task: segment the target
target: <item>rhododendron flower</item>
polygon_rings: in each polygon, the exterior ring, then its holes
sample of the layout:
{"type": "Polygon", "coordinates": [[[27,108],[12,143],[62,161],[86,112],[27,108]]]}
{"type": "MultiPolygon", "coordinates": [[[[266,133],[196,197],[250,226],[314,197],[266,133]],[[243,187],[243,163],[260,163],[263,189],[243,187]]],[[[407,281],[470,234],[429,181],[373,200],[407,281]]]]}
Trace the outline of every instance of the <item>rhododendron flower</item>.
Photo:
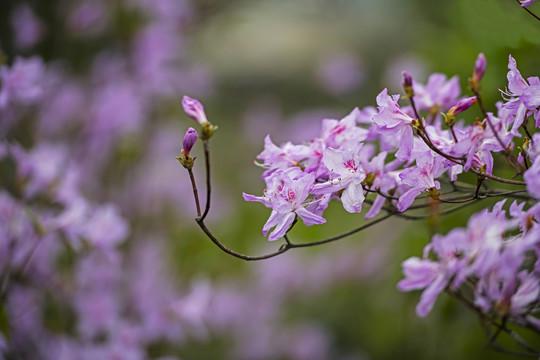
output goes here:
{"type": "Polygon", "coordinates": [[[266,179],[267,186],[262,197],[255,196],[243,193],[243,196],[246,201],[258,201],[264,204],[265,206],[273,209],[270,217],[263,228],[263,234],[266,235],[270,229],[275,228],[269,235],[269,240],[272,241],[279,239],[286,234],[293,222],[296,216],[300,217],[306,226],[325,223],[325,219],[307,210],[304,202],[307,198],[315,180],[315,175],[310,173],[305,173],[298,168],[290,168],[286,170],[277,169],[270,175],[266,179]]]}
{"type": "Polygon", "coordinates": [[[313,193],[318,194],[324,194],[336,192],[345,188],[341,196],[341,200],[345,209],[351,213],[361,212],[364,198],[362,182],[366,179],[366,172],[361,163],[361,159],[359,153],[361,146],[354,150],[339,150],[330,148],[325,149],[323,153],[323,163],[331,173],[329,181],[319,184],[314,185],[313,189],[313,193]]]}
{"type": "Polygon", "coordinates": [[[387,89],[385,89],[377,96],[378,112],[373,118],[373,122],[381,133],[390,135],[400,139],[399,149],[396,154],[396,157],[401,160],[406,160],[410,157],[414,144],[412,125],[414,119],[405,113],[398,104],[399,95],[395,95],[391,97],[387,94],[387,89]]]}
{"type": "Polygon", "coordinates": [[[263,160],[264,166],[273,169],[280,168],[285,169],[290,167],[299,166],[301,161],[309,157],[312,152],[308,146],[302,145],[293,145],[292,143],[288,142],[279,147],[273,143],[269,135],[266,135],[264,143],[264,149],[257,157],[257,159],[263,160]]]}
{"type": "Polygon", "coordinates": [[[445,288],[448,282],[448,278],[442,270],[441,265],[436,262],[428,260],[423,260],[416,257],[413,257],[406,260],[402,265],[405,278],[398,283],[398,289],[401,291],[407,291],[425,289],[422,294],[421,299],[416,308],[417,315],[424,318],[431,310],[438,296],[445,288]]]}
{"type": "Polygon", "coordinates": [[[34,104],[40,99],[43,94],[43,81],[45,70],[43,61],[39,57],[34,57],[26,59],[17,57],[11,69],[4,65],[0,65],[0,109],[5,108],[10,102],[17,102],[26,105],[34,104]]]}
{"type": "Polygon", "coordinates": [[[461,92],[457,75],[447,80],[446,74],[435,73],[430,76],[426,85],[425,85],[413,81],[413,87],[415,95],[415,102],[419,109],[436,113],[441,111],[445,111],[455,104],[461,92]]]}
{"type": "Polygon", "coordinates": [[[540,79],[537,77],[532,77],[528,78],[528,82],[523,78],[517,67],[515,59],[510,54],[508,66],[509,71],[507,75],[508,83],[508,91],[502,93],[508,97],[507,101],[503,106],[508,109],[512,110],[515,117],[514,123],[511,132],[516,134],[518,129],[522,124],[527,116],[527,112],[528,110],[533,112],[536,122],[536,126],[540,127],[540,112],[537,108],[540,104],[540,79]]]}
{"type": "Polygon", "coordinates": [[[398,211],[402,212],[409,208],[412,203],[417,196],[424,191],[431,190],[440,189],[440,183],[434,179],[440,176],[444,172],[444,168],[442,166],[442,159],[433,155],[431,151],[418,154],[416,158],[417,167],[411,168],[407,168],[400,173],[400,177],[404,184],[408,185],[411,188],[400,197],[398,203],[398,211]]]}
{"type": "Polygon", "coordinates": [[[357,120],[361,114],[359,109],[355,108],[352,112],[340,120],[326,119],[322,121],[322,138],[327,147],[339,148],[349,146],[353,146],[359,142],[366,139],[368,132],[367,130],[356,126],[357,120]]]}

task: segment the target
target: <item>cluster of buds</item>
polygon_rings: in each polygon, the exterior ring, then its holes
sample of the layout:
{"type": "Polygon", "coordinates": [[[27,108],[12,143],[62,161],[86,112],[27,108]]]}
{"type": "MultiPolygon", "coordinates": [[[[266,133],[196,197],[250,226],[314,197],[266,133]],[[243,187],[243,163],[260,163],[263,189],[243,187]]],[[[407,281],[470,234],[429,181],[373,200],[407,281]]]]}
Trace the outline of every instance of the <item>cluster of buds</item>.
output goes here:
{"type": "MultiPolygon", "coordinates": [[[[182,106],[185,113],[196,121],[202,126],[201,137],[203,141],[207,141],[211,137],[218,127],[210,123],[207,118],[202,104],[197,100],[184,95],[182,102],[182,106]]],[[[190,153],[198,137],[198,134],[196,130],[190,127],[185,134],[183,141],[183,147],[181,151],[181,157],[177,157],[177,160],[187,169],[192,169],[195,158],[191,157],[190,153]]]]}

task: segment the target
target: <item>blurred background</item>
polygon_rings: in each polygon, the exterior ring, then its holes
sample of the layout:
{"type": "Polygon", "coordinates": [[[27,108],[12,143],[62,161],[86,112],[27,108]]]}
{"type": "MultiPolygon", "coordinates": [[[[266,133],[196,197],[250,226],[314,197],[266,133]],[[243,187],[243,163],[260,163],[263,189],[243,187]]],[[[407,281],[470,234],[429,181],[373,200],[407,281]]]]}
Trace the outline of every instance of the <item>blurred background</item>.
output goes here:
{"type": "MultiPolygon", "coordinates": [[[[455,0],[440,2],[417,0],[223,0],[71,0],[27,1],[3,0],[0,21],[1,76],[0,95],[0,152],[2,251],[3,291],[0,312],[0,350],[6,359],[427,359],[510,359],[484,347],[487,340],[475,315],[444,294],[426,319],[417,318],[414,309],[421,293],[399,293],[395,287],[401,277],[401,262],[412,255],[419,256],[433,233],[465,225],[469,214],[479,209],[471,207],[433,223],[394,220],[328,246],[296,250],[263,262],[247,263],[221,252],[198,230],[188,174],[176,161],[186,129],[197,124],[183,113],[179,101],[186,94],[203,102],[209,120],[220,127],[211,142],[214,198],[208,221],[215,234],[231,248],[251,255],[277,250],[280,244],[270,243],[260,234],[270,210],[242,200],[242,193],[262,194],[261,169],[252,164],[268,133],[277,145],[286,141],[298,143],[318,136],[323,118],[341,119],[355,107],[374,106],[376,95],[384,88],[400,94],[403,69],[423,84],[433,71],[459,77],[464,93],[477,53],[484,52],[489,63],[482,87],[491,110],[500,98],[497,88],[505,88],[508,56],[513,54],[524,77],[538,75],[540,60],[540,25],[512,0],[455,0]],[[4,275],[15,268],[18,276],[4,275]]],[[[325,226],[296,227],[290,235],[296,242],[318,240],[350,230],[363,222],[363,216],[347,214],[338,203],[330,205],[325,226]]],[[[195,175],[204,194],[201,148],[196,144],[195,175]]],[[[540,14],[540,5],[529,7],[540,14]]]]}

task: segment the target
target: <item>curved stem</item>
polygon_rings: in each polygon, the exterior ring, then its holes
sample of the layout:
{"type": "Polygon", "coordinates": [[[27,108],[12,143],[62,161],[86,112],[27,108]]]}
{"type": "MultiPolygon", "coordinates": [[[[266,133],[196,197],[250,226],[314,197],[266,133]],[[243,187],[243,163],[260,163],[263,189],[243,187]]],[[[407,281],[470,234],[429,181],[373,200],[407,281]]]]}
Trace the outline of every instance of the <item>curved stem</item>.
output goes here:
{"type": "Polygon", "coordinates": [[[280,247],[280,249],[271,253],[259,256],[251,256],[236,252],[226,246],[218,239],[214,235],[208,228],[202,219],[198,218],[196,220],[199,226],[211,240],[211,241],[223,251],[235,257],[248,261],[255,261],[267,259],[274,257],[294,248],[310,247],[324,244],[345,238],[356,233],[372,226],[392,216],[395,213],[390,213],[380,218],[365,224],[357,228],[337,236],[326,239],[308,243],[291,243],[286,237],[286,243],[280,247]]]}
{"type": "Polygon", "coordinates": [[[209,143],[208,139],[203,141],[204,151],[205,162],[206,176],[206,188],[207,186],[206,203],[205,210],[201,218],[202,222],[206,217],[207,216],[210,209],[211,197],[211,180],[210,171],[209,148],[209,143]]]}
{"type": "Polygon", "coordinates": [[[239,253],[229,248],[219,241],[207,227],[202,219],[197,218],[196,221],[200,227],[216,246],[217,246],[223,251],[235,257],[248,261],[254,261],[268,259],[281,254],[289,250],[292,246],[286,244],[276,251],[265,255],[259,256],[251,256],[239,253]]]}
{"type": "Polygon", "coordinates": [[[293,248],[302,247],[309,247],[324,244],[345,238],[358,232],[370,227],[391,217],[395,213],[391,213],[384,216],[380,218],[367,223],[359,227],[345,233],[326,239],[308,243],[295,244],[292,246],[293,248]]]}
{"type": "Polygon", "coordinates": [[[511,180],[502,178],[482,172],[478,170],[471,167],[469,170],[470,171],[477,175],[483,176],[489,179],[497,181],[502,183],[514,185],[519,185],[524,186],[527,184],[523,181],[511,180]]]}
{"type": "Polygon", "coordinates": [[[196,186],[196,184],[193,173],[192,168],[189,168],[188,171],[192,185],[193,192],[196,205],[197,216],[200,217],[201,217],[201,212],[199,198],[198,194],[198,190],[196,186]]]}

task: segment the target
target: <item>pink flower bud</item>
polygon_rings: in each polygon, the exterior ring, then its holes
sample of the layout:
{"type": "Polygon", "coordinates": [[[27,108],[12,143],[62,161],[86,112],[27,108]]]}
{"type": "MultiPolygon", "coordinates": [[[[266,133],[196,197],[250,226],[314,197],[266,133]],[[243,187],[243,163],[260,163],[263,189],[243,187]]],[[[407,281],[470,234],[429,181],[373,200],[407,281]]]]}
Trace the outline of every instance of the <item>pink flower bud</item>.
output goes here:
{"type": "Polygon", "coordinates": [[[207,123],[208,121],[205,114],[203,105],[197,100],[189,97],[185,95],[182,100],[182,105],[184,110],[186,114],[195,120],[201,125],[207,123]]]}
{"type": "Polygon", "coordinates": [[[183,147],[182,151],[184,156],[187,157],[192,149],[198,137],[198,134],[195,129],[194,129],[190,127],[187,131],[184,137],[183,142],[183,147]]]}
{"type": "Polygon", "coordinates": [[[462,99],[454,106],[450,109],[448,113],[452,115],[456,115],[465,111],[466,110],[475,103],[476,103],[477,99],[475,96],[471,97],[462,99]]]}
{"type": "Polygon", "coordinates": [[[476,59],[473,74],[473,81],[478,82],[476,83],[480,82],[485,72],[487,63],[485,57],[483,53],[480,53],[476,59]]]}
{"type": "Polygon", "coordinates": [[[406,96],[410,98],[414,96],[413,85],[413,81],[412,77],[408,72],[404,71],[402,72],[403,80],[402,85],[405,92],[406,96]]]}
{"type": "Polygon", "coordinates": [[[402,72],[403,82],[403,87],[411,87],[413,82],[412,76],[408,72],[404,71],[402,72]]]}

